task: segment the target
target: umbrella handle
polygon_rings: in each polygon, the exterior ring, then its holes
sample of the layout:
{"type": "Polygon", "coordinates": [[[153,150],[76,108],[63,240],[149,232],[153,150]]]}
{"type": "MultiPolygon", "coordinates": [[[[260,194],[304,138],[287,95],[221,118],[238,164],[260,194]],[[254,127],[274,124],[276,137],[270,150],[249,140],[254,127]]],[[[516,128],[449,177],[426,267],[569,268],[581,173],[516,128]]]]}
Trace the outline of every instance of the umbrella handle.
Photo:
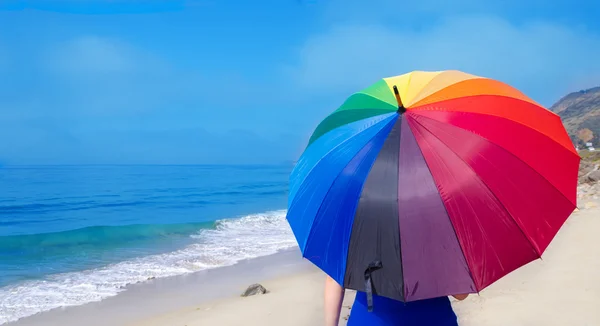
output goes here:
{"type": "Polygon", "coordinates": [[[395,95],[398,105],[398,113],[401,114],[405,113],[406,112],[406,108],[404,106],[400,96],[399,91],[396,85],[393,86],[394,94],[395,95]]]}
{"type": "Polygon", "coordinates": [[[368,308],[368,312],[372,312],[373,310],[373,290],[371,274],[373,272],[382,268],[382,262],[377,260],[370,263],[364,273],[365,281],[365,292],[366,290],[368,308]]]}

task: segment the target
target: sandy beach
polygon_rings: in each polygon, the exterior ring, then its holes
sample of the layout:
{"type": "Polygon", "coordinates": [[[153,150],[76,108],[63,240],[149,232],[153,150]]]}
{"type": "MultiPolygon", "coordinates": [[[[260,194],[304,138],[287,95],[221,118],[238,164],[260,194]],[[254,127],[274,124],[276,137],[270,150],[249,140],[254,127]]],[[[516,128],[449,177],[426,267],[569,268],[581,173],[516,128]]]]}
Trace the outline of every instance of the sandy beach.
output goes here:
{"type": "MultiPolygon", "coordinates": [[[[300,253],[295,249],[270,256],[241,262],[236,265],[173,278],[158,279],[130,286],[126,292],[105,300],[81,306],[58,309],[32,316],[7,325],[15,326],[26,325],[62,326],[89,325],[165,326],[236,325],[322,325],[322,297],[324,275],[309,263],[300,258],[300,253]],[[260,283],[268,289],[268,294],[245,297],[239,296],[251,283],[260,283]]],[[[469,326],[482,325],[516,325],[531,326],[570,325],[575,326],[600,325],[600,311],[597,307],[600,303],[600,247],[600,202],[594,188],[580,187],[580,208],[569,219],[540,260],[535,261],[500,280],[477,295],[471,295],[466,301],[453,303],[461,325],[469,326]]],[[[344,325],[353,301],[353,293],[349,290],[345,299],[340,325],[344,325]]]]}
{"type": "MultiPolygon", "coordinates": [[[[507,276],[485,290],[479,295],[473,295],[463,302],[454,302],[454,308],[459,317],[460,324],[465,326],[476,325],[521,325],[525,326],[544,325],[571,325],[575,326],[600,325],[600,310],[596,309],[600,301],[600,238],[596,235],[600,227],[600,209],[591,207],[573,214],[542,259],[534,262],[507,276]]],[[[263,285],[273,292],[267,294],[246,298],[234,297],[186,308],[136,322],[128,325],[147,326],[186,325],[190,326],[213,325],[322,325],[322,293],[323,275],[317,271],[308,271],[288,277],[264,281],[263,285]]],[[[349,293],[345,299],[343,315],[347,317],[353,298],[353,293],[349,293]]],[[[340,325],[346,325],[343,318],[340,325]]]]}

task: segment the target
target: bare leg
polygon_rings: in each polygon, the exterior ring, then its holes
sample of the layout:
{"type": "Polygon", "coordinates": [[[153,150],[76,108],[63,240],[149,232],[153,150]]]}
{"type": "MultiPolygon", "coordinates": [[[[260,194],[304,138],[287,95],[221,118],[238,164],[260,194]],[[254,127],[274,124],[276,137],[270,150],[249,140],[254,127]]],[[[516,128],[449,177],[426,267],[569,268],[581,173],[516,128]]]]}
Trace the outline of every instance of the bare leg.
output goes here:
{"type": "Polygon", "coordinates": [[[338,326],[340,316],[340,312],[343,299],[344,295],[344,290],[335,280],[328,276],[327,277],[325,282],[324,301],[325,325],[328,326],[338,326]]]}

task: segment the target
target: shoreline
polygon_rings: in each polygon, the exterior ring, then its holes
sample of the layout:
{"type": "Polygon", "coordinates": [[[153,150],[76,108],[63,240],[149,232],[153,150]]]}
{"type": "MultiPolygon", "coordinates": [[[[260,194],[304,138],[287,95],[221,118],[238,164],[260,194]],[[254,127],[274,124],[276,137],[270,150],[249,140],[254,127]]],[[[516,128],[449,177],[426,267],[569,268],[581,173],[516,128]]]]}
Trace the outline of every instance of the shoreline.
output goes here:
{"type": "Polygon", "coordinates": [[[250,284],[300,275],[321,274],[321,272],[309,262],[303,259],[297,247],[296,248],[283,250],[275,254],[242,260],[233,265],[199,271],[192,273],[148,280],[143,282],[127,285],[124,291],[116,295],[96,302],[92,302],[81,305],[57,308],[25,317],[13,322],[2,324],[4,326],[81,326],[81,320],[86,320],[86,326],[123,325],[157,314],[164,313],[186,306],[203,304],[212,301],[240,295],[250,284]],[[95,318],[90,320],[88,316],[97,316],[102,318],[95,318]],[[135,301],[135,305],[130,304],[135,301]]]}
{"type": "MultiPolygon", "coordinates": [[[[214,227],[198,230],[186,237],[185,243],[178,245],[174,243],[166,250],[150,254],[141,253],[137,256],[106,263],[101,266],[89,266],[69,271],[57,270],[43,277],[30,279],[0,287],[0,325],[63,307],[72,307],[105,300],[121,293],[135,284],[144,283],[152,279],[160,279],[180,275],[186,275],[236,264],[241,261],[272,255],[297,246],[287,223],[284,210],[274,210],[213,221],[214,227]]],[[[8,276],[12,270],[16,276],[21,268],[38,268],[38,266],[25,267],[14,263],[12,269],[9,261],[8,276]]],[[[155,241],[156,249],[165,245],[155,241]]],[[[78,265],[72,263],[67,269],[78,265]]],[[[51,262],[40,267],[51,266],[51,262]]]]}

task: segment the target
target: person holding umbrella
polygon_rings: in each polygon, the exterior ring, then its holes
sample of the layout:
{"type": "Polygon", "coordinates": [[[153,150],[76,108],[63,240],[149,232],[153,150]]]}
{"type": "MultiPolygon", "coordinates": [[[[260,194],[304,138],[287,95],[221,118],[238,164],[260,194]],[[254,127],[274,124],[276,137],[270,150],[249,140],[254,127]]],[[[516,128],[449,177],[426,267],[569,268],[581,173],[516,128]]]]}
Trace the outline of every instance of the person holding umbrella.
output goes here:
{"type": "Polygon", "coordinates": [[[329,275],[325,287],[326,326],[336,325],[344,289],[358,290],[348,325],[457,325],[456,316],[452,310],[448,296],[462,300],[470,293],[477,293],[507,274],[540,257],[560,228],[576,207],[577,176],[580,159],[559,117],[507,84],[458,71],[417,72],[386,78],[351,96],[341,106],[318,125],[291,174],[287,218],[303,256],[329,275]]]}
{"type": "MultiPolygon", "coordinates": [[[[369,313],[366,294],[363,292],[358,292],[352,308],[350,317],[348,321],[348,326],[357,325],[382,326],[393,325],[442,325],[447,326],[458,325],[457,321],[457,317],[453,311],[448,298],[444,297],[429,299],[406,303],[391,299],[374,295],[373,298],[373,311],[369,313]]],[[[325,326],[338,326],[340,315],[342,302],[345,290],[332,278],[327,275],[325,285],[325,326]]],[[[461,295],[453,295],[454,298],[461,301],[467,298],[468,294],[461,295]]]]}

